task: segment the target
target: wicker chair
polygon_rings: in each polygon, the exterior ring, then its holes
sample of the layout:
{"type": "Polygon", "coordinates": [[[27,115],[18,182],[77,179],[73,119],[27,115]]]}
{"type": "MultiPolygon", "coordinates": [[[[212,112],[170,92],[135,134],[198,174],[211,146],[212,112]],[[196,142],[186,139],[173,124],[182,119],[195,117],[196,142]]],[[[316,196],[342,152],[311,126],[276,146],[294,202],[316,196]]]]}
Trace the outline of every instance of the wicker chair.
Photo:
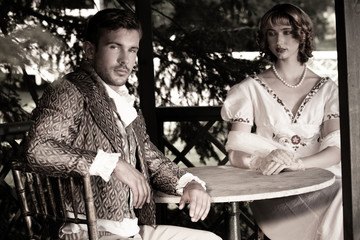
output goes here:
{"type": "Polygon", "coordinates": [[[98,236],[93,196],[90,181],[90,176],[88,175],[81,177],[55,177],[42,175],[31,170],[24,164],[17,162],[12,162],[12,169],[14,181],[21,209],[21,212],[25,222],[29,239],[54,239],[59,237],[58,231],[60,227],[67,223],[72,223],[87,224],[88,228],[88,239],[93,240],[97,240],[98,236]],[[73,196],[76,196],[75,192],[75,181],[82,181],[84,191],[82,195],[86,211],[86,219],[80,218],[77,209],[76,201],[72,200],[74,212],[73,217],[69,217],[65,208],[64,187],[69,188],[73,196]]]}

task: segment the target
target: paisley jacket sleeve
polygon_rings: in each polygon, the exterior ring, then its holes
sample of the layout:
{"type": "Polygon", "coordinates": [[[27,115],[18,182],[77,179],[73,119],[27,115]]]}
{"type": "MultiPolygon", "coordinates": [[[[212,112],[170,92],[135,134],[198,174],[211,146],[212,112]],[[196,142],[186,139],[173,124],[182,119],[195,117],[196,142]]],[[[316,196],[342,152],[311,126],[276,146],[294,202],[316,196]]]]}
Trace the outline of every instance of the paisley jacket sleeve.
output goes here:
{"type": "Polygon", "coordinates": [[[66,175],[73,173],[83,175],[87,173],[91,163],[97,152],[82,149],[74,147],[74,142],[78,136],[78,132],[80,127],[84,106],[85,105],[81,95],[73,84],[68,81],[63,80],[53,84],[46,89],[37,107],[33,112],[32,119],[33,123],[29,133],[27,144],[27,160],[34,169],[53,175],[66,175]]]}
{"type": "Polygon", "coordinates": [[[150,181],[152,186],[156,189],[170,194],[176,195],[176,187],[179,180],[186,172],[182,169],[176,164],[166,157],[164,155],[150,140],[149,136],[146,132],[146,128],[144,120],[140,112],[139,116],[134,123],[133,128],[136,132],[138,137],[138,141],[142,141],[138,145],[141,150],[143,151],[139,151],[140,157],[144,158],[145,161],[140,161],[140,163],[145,162],[148,169],[150,181]]]}

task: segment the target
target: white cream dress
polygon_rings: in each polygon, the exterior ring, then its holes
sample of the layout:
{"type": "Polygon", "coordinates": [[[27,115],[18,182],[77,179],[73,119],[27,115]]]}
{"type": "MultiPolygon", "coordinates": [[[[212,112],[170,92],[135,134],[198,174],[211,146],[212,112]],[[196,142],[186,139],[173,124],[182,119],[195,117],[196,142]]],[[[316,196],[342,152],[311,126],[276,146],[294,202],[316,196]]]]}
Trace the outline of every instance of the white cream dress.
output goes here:
{"type": "MultiPolygon", "coordinates": [[[[270,87],[256,75],[252,75],[230,89],[222,107],[221,114],[224,121],[237,122],[256,126],[256,134],[245,134],[238,138],[232,136],[230,132],[226,149],[230,148],[247,152],[251,154],[264,152],[263,154],[270,151],[264,144],[259,144],[257,137],[282,146],[294,152],[297,157],[305,157],[321,151],[322,139],[327,136],[321,136],[321,128],[324,122],[330,119],[339,118],[338,87],[330,78],[321,78],[304,99],[295,115],[291,111],[270,87]]],[[[267,200],[255,201],[250,204],[252,210],[257,223],[265,234],[272,240],[311,240],[315,239],[330,240],[336,240],[343,239],[343,227],[341,177],[341,165],[337,164],[329,168],[336,176],[336,182],[331,186],[319,191],[292,197],[279,198],[267,200]]],[[[339,135],[331,139],[339,137],[339,135]]]]}

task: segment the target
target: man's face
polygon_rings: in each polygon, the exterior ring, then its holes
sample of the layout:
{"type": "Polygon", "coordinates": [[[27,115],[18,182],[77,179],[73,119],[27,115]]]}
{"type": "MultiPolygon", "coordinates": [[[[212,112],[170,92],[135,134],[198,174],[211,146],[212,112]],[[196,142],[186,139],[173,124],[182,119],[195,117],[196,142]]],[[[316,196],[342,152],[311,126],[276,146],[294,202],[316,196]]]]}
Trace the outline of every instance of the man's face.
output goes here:
{"type": "Polygon", "coordinates": [[[90,48],[93,48],[93,54],[87,54],[88,59],[93,63],[95,70],[105,83],[106,83],[115,90],[120,86],[124,85],[132,71],[133,68],[136,61],[137,53],[139,48],[140,36],[138,30],[129,30],[122,28],[115,30],[103,30],[96,49],[93,44],[89,43],[90,48]]]}

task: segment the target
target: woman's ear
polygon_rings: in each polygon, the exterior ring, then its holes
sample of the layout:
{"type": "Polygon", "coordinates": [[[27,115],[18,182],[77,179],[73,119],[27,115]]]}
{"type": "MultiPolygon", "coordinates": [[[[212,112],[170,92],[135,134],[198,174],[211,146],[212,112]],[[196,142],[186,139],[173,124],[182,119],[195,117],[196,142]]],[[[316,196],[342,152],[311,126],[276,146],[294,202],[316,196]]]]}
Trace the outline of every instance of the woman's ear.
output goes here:
{"type": "Polygon", "coordinates": [[[83,48],[85,55],[88,60],[93,60],[94,58],[95,51],[95,47],[94,44],[88,41],[85,41],[83,44],[83,48]]]}

